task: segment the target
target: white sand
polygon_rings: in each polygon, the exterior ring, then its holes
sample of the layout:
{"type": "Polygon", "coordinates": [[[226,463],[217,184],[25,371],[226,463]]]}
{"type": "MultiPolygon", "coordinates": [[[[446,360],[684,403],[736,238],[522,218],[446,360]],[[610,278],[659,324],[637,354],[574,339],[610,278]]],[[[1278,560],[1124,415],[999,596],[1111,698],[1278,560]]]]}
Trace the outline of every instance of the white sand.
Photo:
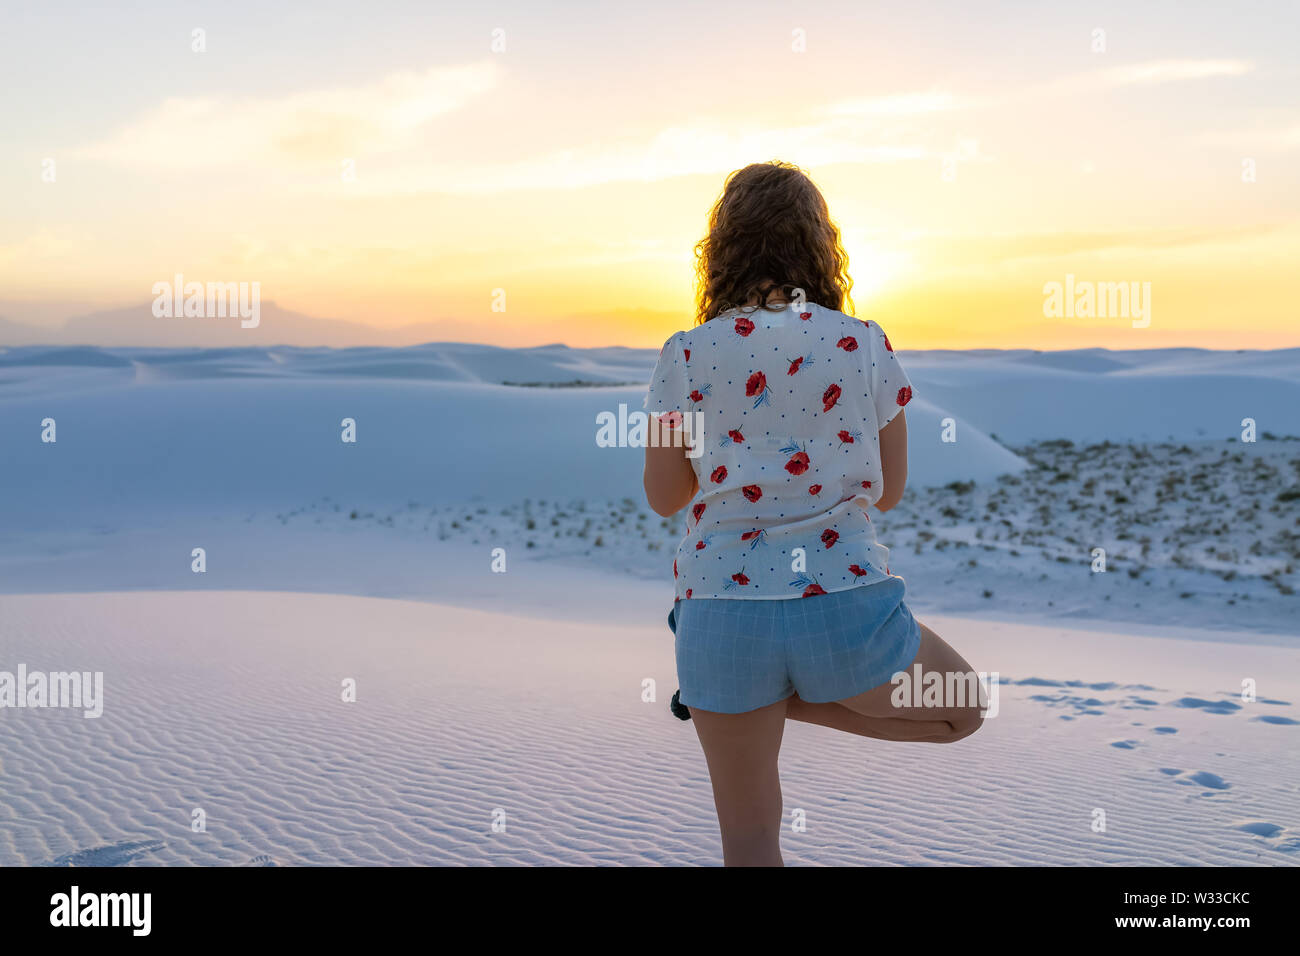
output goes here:
{"type": "MultiPolygon", "coordinates": [[[[653,352],[432,345],[403,350],[243,349],[200,351],[0,348],[0,669],[104,671],[105,714],[0,709],[0,864],[718,863],[720,851],[707,775],[692,726],[668,715],[675,679],[667,615],[673,530],[642,516],[639,448],[597,448],[595,413],[640,404],[642,387],[512,389],[500,381],[645,381],[653,352]],[[339,442],[341,418],[357,418],[359,443],[339,442]],[[59,442],[40,443],[40,421],[57,418],[59,442]],[[491,548],[507,548],[508,573],[491,573],[491,548]],[[358,681],[359,702],[340,702],[343,679],[358,681]],[[190,571],[193,547],[207,549],[207,572],[190,571]],[[658,701],[640,701],[645,678],[657,681],[658,701]],[[207,832],[189,829],[195,807],[207,813],[207,832]],[[506,811],[506,832],[490,832],[495,808],[506,811]]],[[[1003,674],[999,713],[977,736],[951,747],[887,744],[790,723],[782,758],[787,810],[805,810],[809,830],[782,836],[788,863],[981,863],[1300,864],[1300,639],[1295,592],[1295,441],[1236,442],[1243,416],[1280,436],[1300,434],[1300,353],[1095,352],[920,353],[905,357],[920,396],[910,412],[914,494],[879,526],[916,611],[981,669],[1003,674]],[[1015,447],[1062,436],[1080,442],[1193,442],[1187,481],[1168,497],[1154,495],[1176,452],[1140,453],[1120,476],[1062,463],[1066,480],[1036,480],[1015,447]],[[1096,538],[1130,571],[1090,575],[1087,552],[1096,538]],[[957,480],[978,482],[968,495],[922,490],[957,480]],[[958,418],[958,442],[941,442],[939,421],[958,418]],[[1071,507],[1089,476],[1098,479],[1098,496],[1071,507]],[[1202,494],[1191,474],[1204,460],[1211,489],[1202,494]],[[1244,679],[1257,681],[1257,702],[1239,700],[1244,679]],[[1237,463],[1211,462],[1227,438],[1237,463]],[[941,506],[964,502],[967,512],[940,520],[941,506]],[[1106,832],[1092,831],[1095,809],[1106,811],[1106,832]],[[1017,537],[993,538],[1006,515],[1017,537]],[[1244,521],[1227,536],[1213,522],[1244,521]],[[1133,501],[1110,507],[1121,486],[1133,501]]]]}
{"type": "MultiPolygon", "coordinates": [[[[59,709],[8,711],[0,748],[6,795],[0,803],[0,864],[36,864],[103,847],[93,863],[241,865],[265,855],[278,864],[710,864],[721,858],[707,777],[692,726],[670,717],[665,704],[675,687],[671,638],[666,627],[564,622],[403,601],[302,594],[175,592],[11,597],[0,603],[0,653],[31,668],[103,670],[105,713],[97,720],[59,709]],[[659,701],[642,703],[639,688],[646,677],[657,681],[659,701]],[[190,813],[196,806],[207,813],[207,833],[190,832],[190,813]],[[358,702],[340,700],[343,678],[357,680],[358,702]],[[491,833],[492,814],[505,810],[506,833],[491,833]]],[[[961,646],[977,669],[1001,672],[1016,683],[1001,688],[998,713],[977,736],[955,746],[896,745],[790,723],[783,751],[786,809],[806,811],[808,830],[782,835],[787,863],[1295,864],[1300,858],[1295,703],[1252,703],[1218,714],[1185,699],[1227,703],[1243,675],[1258,679],[1261,699],[1297,701],[1300,653],[1286,648],[1219,644],[942,618],[928,622],[961,646]],[[1106,833],[1091,831],[1094,808],[1106,811],[1106,833]]]]}

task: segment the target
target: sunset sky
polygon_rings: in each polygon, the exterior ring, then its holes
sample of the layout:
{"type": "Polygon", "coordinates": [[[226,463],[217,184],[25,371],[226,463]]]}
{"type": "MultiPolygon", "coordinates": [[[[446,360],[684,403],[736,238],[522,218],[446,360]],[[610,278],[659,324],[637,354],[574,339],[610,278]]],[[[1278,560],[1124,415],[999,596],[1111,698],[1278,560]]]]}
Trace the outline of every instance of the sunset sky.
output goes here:
{"type": "Polygon", "coordinates": [[[846,239],[858,315],[879,319],[904,347],[1273,347],[1300,344],[1300,3],[1248,3],[687,3],[668,3],[128,3],[118,10],[52,2],[7,4],[0,44],[2,214],[0,218],[0,317],[39,325],[89,311],[149,303],[153,283],[179,273],[198,281],[260,281],[262,300],[317,317],[357,320],[381,328],[448,320],[448,337],[505,344],[654,345],[692,322],[692,247],[728,171],[774,157],[802,165],[822,188],[846,239]],[[1128,318],[1046,318],[1043,287],[1070,274],[1078,281],[1151,283],[1151,327],[1136,330],[1128,318]],[[492,313],[493,289],[505,289],[506,312],[492,313]],[[192,51],[194,29],[205,30],[206,52],[192,51]]]}

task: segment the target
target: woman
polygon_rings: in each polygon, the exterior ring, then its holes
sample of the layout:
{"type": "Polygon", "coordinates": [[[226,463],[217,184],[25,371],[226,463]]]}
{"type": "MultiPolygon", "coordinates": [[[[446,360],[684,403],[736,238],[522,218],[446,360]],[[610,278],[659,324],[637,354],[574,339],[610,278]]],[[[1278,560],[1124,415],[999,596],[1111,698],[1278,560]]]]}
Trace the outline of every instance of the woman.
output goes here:
{"type": "Polygon", "coordinates": [[[823,197],[804,172],[786,163],[753,164],[732,174],[711,213],[707,237],[698,244],[697,326],[666,341],[650,384],[645,407],[657,416],[646,452],[644,484],[649,505],[666,517],[693,503],[674,565],[676,597],[673,614],[681,704],[689,708],[711,775],[726,865],[782,865],[779,837],[783,813],[777,758],[787,718],[883,740],[946,743],[968,736],[981,726],[980,694],[955,692],[973,685],[971,668],[946,642],[914,620],[904,600],[904,581],[888,571],[888,550],[876,542],[867,508],[886,511],[901,500],[907,477],[906,407],[912,389],[881,327],[851,317],[846,257],[823,197]],[[942,694],[900,693],[891,679],[898,671],[926,683],[938,672],[942,694]]]}

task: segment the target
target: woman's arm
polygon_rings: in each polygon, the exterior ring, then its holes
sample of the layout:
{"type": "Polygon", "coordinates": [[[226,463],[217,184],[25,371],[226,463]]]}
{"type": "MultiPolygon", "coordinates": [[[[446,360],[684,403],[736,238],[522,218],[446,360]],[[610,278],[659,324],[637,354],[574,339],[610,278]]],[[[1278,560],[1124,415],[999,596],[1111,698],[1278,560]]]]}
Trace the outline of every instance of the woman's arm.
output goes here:
{"type": "Polygon", "coordinates": [[[905,489],[908,472],[907,449],[907,429],[904,411],[900,409],[897,414],[879,433],[879,440],[883,479],[882,495],[875,505],[881,511],[888,511],[900,502],[905,489]]]}
{"type": "Polygon", "coordinates": [[[677,416],[675,428],[665,423],[663,418],[653,416],[649,425],[656,439],[649,442],[646,448],[644,474],[644,487],[649,506],[660,516],[669,517],[687,505],[698,491],[697,477],[690,461],[686,456],[688,449],[683,440],[681,416],[677,416]]]}

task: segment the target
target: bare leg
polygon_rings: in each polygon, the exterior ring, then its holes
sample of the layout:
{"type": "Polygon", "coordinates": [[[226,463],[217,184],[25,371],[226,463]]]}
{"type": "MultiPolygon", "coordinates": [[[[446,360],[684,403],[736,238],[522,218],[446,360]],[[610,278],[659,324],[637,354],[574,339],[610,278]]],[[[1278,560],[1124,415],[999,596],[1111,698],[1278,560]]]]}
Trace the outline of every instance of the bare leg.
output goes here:
{"type": "Polygon", "coordinates": [[[778,768],[778,758],[787,712],[786,700],[741,714],[724,714],[691,708],[692,720],[705,755],[712,783],[726,866],[782,866],[779,839],[783,807],[778,768]]]}
{"type": "MultiPolygon", "coordinates": [[[[782,866],[779,841],[783,805],[778,769],[778,757],[786,718],[804,721],[863,736],[894,741],[949,743],[974,733],[983,722],[976,696],[964,702],[940,701],[945,706],[894,706],[895,684],[886,683],[854,697],[830,703],[809,703],[796,696],[744,714],[723,714],[691,708],[692,718],[710,770],[726,866],[782,866]]],[[[915,666],[920,663],[922,676],[930,673],[971,675],[971,666],[932,630],[921,624],[921,644],[915,659],[907,669],[911,679],[916,680],[915,666]]]]}
{"type": "MultiPolygon", "coordinates": [[[[797,697],[790,698],[787,714],[789,718],[864,736],[891,741],[949,743],[973,734],[981,726],[982,718],[976,697],[970,697],[961,707],[952,701],[945,701],[949,706],[936,707],[916,706],[894,706],[895,684],[887,683],[854,697],[831,703],[809,703],[797,697]]],[[[945,676],[950,674],[967,675],[973,673],[969,664],[951,647],[926,626],[921,625],[921,644],[914,662],[907,668],[910,678],[915,679],[915,665],[920,662],[923,675],[935,671],[945,676]]]]}

